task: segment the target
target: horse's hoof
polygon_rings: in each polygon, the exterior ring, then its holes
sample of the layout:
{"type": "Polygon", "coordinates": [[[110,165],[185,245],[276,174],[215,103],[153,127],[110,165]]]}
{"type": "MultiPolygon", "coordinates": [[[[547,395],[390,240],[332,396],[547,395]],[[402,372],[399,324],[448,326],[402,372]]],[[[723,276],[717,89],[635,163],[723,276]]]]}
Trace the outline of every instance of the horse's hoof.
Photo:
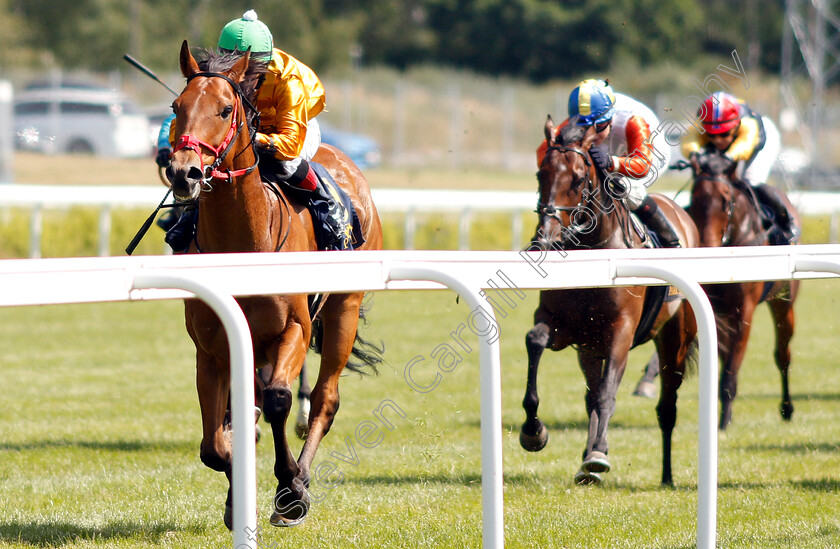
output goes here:
{"type": "Polygon", "coordinates": [[[304,515],[297,519],[288,519],[279,514],[277,511],[274,511],[271,516],[269,520],[271,525],[278,527],[294,527],[304,522],[306,515],[304,515]]]}
{"type": "Polygon", "coordinates": [[[282,527],[291,527],[296,526],[302,522],[306,518],[310,503],[310,499],[305,487],[305,480],[298,478],[294,478],[290,487],[278,487],[277,493],[274,498],[273,512],[269,520],[273,526],[282,527]]]}
{"type": "Polygon", "coordinates": [[[232,507],[226,504],[224,515],[224,523],[228,530],[233,530],[233,520],[232,507]]]}
{"type": "Polygon", "coordinates": [[[792,417],[794,409],[793,404],[789,402],[785,403],[783,402],[780,406],[780,412],[783,420],[790,421],[792,417]]]}
{"type": "Polygon", "coordinates": [[[542,450],[546,446],[548,438],[548,430],[543,423],[540,422],[538,431],[534,434],[526,434],[526,424],[523,424],[520,434],[519,439],[521,445],[526,451],[535,452],[542,450]]]}
{"type": "Polygon", "coordinates": [[[656,385],[652,382],[644,381],[640,381],[632,394],[636,396],[652,399],[656,398],[656,385]]]}
{"type": "Polygon", "coordinates": [[[583,472],[592,473],[606,473],[610,471],[610,464],[605,454],[598,451],[593,451],[586,456],[582,464],[581,469],[583,472]]]}
{"type": "Polygon", "coordinates": [[[602,482],[602,478],[598,473],[585,471],[581,468],[574,476],[574,482],[578,485],[598,485],[602,482]]]}
{"type": "Polygon", "coordinates": [[[301,440],[305,440],[308,436],[309,432],[309,428],[307,423],[303,423],[297,422],[295,426],[295,432],[297,437],[301,440]]]}

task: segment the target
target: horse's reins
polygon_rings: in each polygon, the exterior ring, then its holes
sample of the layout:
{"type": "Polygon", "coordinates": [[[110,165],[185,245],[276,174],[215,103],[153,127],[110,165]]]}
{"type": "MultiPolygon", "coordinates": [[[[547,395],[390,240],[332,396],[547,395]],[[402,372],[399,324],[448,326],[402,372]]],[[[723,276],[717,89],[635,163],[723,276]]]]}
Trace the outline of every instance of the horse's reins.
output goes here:
{"type": "MultiPolygon", "coordinates": [[[[734,229],[735,190],[741,186],[735,184],[729,179],[716,176],[709,174],[700,174],[695,177],[695,182],[700,181],[710,181],[723,182],[729,187],[731,192],[726,204],[727,224],[721,239],[721,246],[732,245],[740,245],[745,246],[756,245],[760,245],[766,237],[766,233],[759,228],[756,232],[756,238],[748,242],[732,242],[732,233],[734,229]]],[[[756,206],[756,212],[760,222],[761,211],[759,203],[752,193],[750,189],[740,188],[756,206]]]]}
{"type": "MultiPolygon", "coordinates": [[[[213,72],[198,72],[187,78],[187,84],[196,77],[221,78],[230,84],[241,101],[234,103],[230,127],[224,139],[217,147],[188,134],[182,134],[178,139],[173,148],[173,153],[183,149],[192,150],[197,154],[202,165],[203,181],[207,186],[212,179],[219,179],[228,180],[251,173],[256,169],[259,162],[259,155],[255,153],[255,160],[254,164],[246,168],[235,170],[220,171],[218,168],[224,160],[237,137],[240,133],[245,122],[238,122],[238,110],[241,102],[257,116],[259,115],[257,110],[251,102],[246,98],[239,85],[226,75],[213,72]],[[215,159],[211,165],[205,167],[201,151],[201,146],[214,153],[215,159]]],[[[254,143],[256,130],[248,123],[252,148],[254,143]]],[[[249,120],[246,114],[245,121],[249,120]]]]}

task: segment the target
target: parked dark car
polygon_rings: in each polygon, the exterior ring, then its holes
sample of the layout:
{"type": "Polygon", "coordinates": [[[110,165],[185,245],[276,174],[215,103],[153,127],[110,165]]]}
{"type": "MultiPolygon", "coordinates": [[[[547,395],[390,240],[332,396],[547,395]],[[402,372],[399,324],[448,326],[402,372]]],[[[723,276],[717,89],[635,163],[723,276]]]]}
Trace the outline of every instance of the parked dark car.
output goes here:
{"type": "Polygon", "coordinates": [[[364,169],[378,166],[381,161],[381,152],[378,143],[373,139],[364,135],[342,131],[335,128],[319,119],[319,123],[321,131],[322,142],[336,147],[348,155],[359,168],[364,169]]]}

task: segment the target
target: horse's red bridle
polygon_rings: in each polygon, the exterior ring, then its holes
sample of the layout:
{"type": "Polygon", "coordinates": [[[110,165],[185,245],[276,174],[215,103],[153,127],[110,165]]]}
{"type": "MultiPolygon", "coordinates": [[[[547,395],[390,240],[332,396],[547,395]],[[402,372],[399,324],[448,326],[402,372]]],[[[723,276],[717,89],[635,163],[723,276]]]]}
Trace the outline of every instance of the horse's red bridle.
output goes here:
{"type": "MultiPolygon", "coordinates": [[[[227,180],[250,173],[256,168],[256,164],[247,168],[235,170],[219,171],[218,167],[224,159],[236,136],[241,131],[243,123],[237,124],[240,100],[234,102],[230,126],[224,139],[218,146],[214,146],[191,135],[185,133],[179,137],[173,148],[173,153],[183,149],[192,150],[197,154],[202,165],[202,172],[205,183],[215,178],[227,180]],[[217,159],[209,166],[205,166],[201,152],[201,146],[212,152],[217,159]]],[[[207,77],[220,77],[231,83],[240,98],[244,100],[241,90],[226,76],[218,73],[200,72],[191,76],[188,81],[198,76],[207,77]]]]}

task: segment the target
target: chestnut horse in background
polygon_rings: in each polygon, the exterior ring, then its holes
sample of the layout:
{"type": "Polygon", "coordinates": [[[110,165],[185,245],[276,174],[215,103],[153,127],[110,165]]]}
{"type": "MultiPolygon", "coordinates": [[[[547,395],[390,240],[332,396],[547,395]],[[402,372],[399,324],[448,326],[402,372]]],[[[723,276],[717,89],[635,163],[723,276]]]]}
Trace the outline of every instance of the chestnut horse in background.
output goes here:
{"type": "MultiPolygon", "coordinates": [[[[798,292],[799,281],[754,282],[704,285],[716,317],[719,346],[719,357],[722,363],[719,388],[719,395],[721,406],[719,428],[724,430],[732,420],[732,404],[737,392],[737,378],[746,350],[754,312],[759,303],[767,300],[774,322],[776,339],[774,357],[781,376],[782,388],[781,415],[784,420],[790,420],[794,410],[789,391],[790,342],[794,332],[795,319],[793,305],[798,292]]],[[[692,167],[694,175],[689,212],[699,231],[702,246],[759,246],[770,245],[770,234],[764,227],[756,196],[748,184],[740,181],[735,176],[737,165],[722,155],[710,152],[702,156],[703,162],[677,164],[679,168],[692,167]]],[[[802,228],[799,216],[785,195],[781,193],[796,226],[802,228]]]]}
{"type": "MultiPolygon", "coordinates": [[[[602,474],[609,471],[607,436],[608,423],[614,412],[616,395],[641,320],[645,298],[651,287],[631,287],[541,291],[534,325],[527,335],[528,371],[527,389],[523,402],[526,418],[520,432],[520,444],[528,451],[540,451],[547,443],[548,429],[538,417],[537,373],[540,359],[546,347],[558,351],[570,346],[576,347],[580,366],[586,380],[586,408],[589,424],[587,441],[580,470],[574,476],[578,484],[600,483],[602,474]]],[[[628,211],[609,185],[601,181],[590,159],[589,150],[596,136],[594,128],[585,129],[570,122],[556,137],[550,116],[545,127],[548,149],[537,175],[539,186],[539,222],[533,244],[543,249],[640,248],[644,242],[632,227],[628,211]]],[[[661,362],[661,392],[657,413],[663,441],[662,484],[672,485],[671,439],[676,420],[677,391],[681,384],[689,356],[695,350],[696,322],[690,305],[680,297],[663,305],[649,330],[638,335],[637,344],[654,339],[661,362]]],[[[687,213],[666,197],[653,195],[675,228],[683,246],[692,247],[698,244],[697,231],[687,213]]]]}
{"type": "MultiPolygon", "coordinates": [[[[250,62],[250,55],[224,55],[205,52],[200,66],[184,40],[179,63],[188,84],[173,104],[175,145],[167,175],[177,202],[197,204],[199,212],[196,234],[188,253],[313,251],[317,249],[312,220],[306,206],[288,200],[282,190],[261,182],[253,140],[256,129],[253,125],[255,89],[264,64],[250,62]]],[[[339,406],[338,381],[352,353],[373,370],[382,357],[356,334],[364,293],[327,295],[319,314],[321,334],[313,327],[306,295],[257,296],[237,299],[250,325],[256,366],[262,366],[266,381],[261,393],[262,410],[274,433],[275,473],[278,483],[271,520],[274,526],[292,526],[304,520],[309,506],[308,486],[312,461],[321,440],[328,433],[339,406]],[[313,389],[309,432],[297,461],[291,453],[285,430],[293,399],[291,386],[299,374],[313,334],[321,343],[320,371],[313,389]]],[[[222,325],[212,310],[199,300],[185,301],[186,327],[196,346],[197,384],[203,427],[200,456],[204,464],[231,477],[231,442],[223,421],[228,400],[230,371],[228,342],[222,325]]],[[[382,240],[381,224],[364,176],[348,157],[336,149],[323,144],[314,159],[325,167],[350,198],[358,216],[365,241],[362,249],[381,249],[382,240]]],[[[232,528],[232,492],[228,490],[224,524],[232,528]]]]}

